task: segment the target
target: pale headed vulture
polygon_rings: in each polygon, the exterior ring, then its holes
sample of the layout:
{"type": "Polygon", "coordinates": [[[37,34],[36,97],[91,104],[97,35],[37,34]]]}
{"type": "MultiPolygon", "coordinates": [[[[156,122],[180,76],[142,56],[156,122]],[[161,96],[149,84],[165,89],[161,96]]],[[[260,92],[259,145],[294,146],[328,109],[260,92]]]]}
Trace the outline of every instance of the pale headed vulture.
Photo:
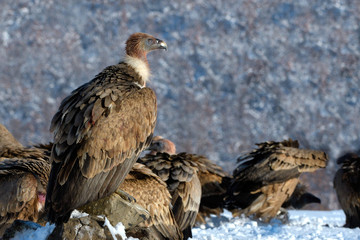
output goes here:
{"type": "Polygon", "coordinates": [[[18,149],[16,151],[18,155],[11,158],[7,158],[0,162],[0,237],[7,228],[16,220],[27,220],[37,222],[44,210],[46,192],[46,188],[51,167],[49,158],[51,147],[42,145],[30,148],[18,149]]]}
{"type": "MultiPolygon", "coordinates": [[[[171,202],[171,196],[164,181],[147,167],[144,165],[139,163],[135,163],[130,173],[126,176],[124,181],[120,186],[121,189],[128,193],[136,199],[136,203],[145,208],[150,214],[150,218],[144,222],[139,224],[139,227],[143,227],[149,229],[150,234],[152,235],[147,238],[164,239],[170,239],[179,240],[183,238],[182,234],[173,214],[171,202]]],[[[126,235],[134,237],[141,238],[137,232],[132,232],[131,229],[126,235]]]]}
{"type": "MultiPolygon", "coordinates": [[[[231,180],[231,176],[226,172],[219,166],[207,158],[203,156],[194,154],[188,154],[191,158],[191,160],[197,164],[198,168],[198,177],[200,181],[202,190],[201,200],[199,210],[197,217],[196,222],[205,224],[205,218],[210,216],[210,214],[219,215],[223,212],[224,202],[223,198],[224,198],[231,180]]],[[[163,152],[173,154],[176,152],[176,147],[174,143],[168,139],[165,139],[160,136],[155,136],[149,148],[151,150],[151,154],[156,154],[156,152],[163,152]]]]}
{"type": "MultiPolygon", "coordinates": [[[[157,142],[158,138],[155,138],[150,147],[151,152],[137,161],[147,166],[165,182],[172,197],[172,210],[176,220],[183,234],[183,239],[187,239],[192,236],[191,228],[194,226],[199,208],[201,196],[201,184],[198,177],[198,166],[193,159],[193,155],[184,153],[175,154],[175,147],[173,144],[169,149],[170,153],[164,152],[157,152],[163,143],[163,141],[157,142]]],[[[173,142],[166,142],[171,145],[173,142]]]]}
{"type": "Polygon", "coordinates": [[[48,220],[52,223],[62,223],[68,220],[73,209],[113,193],[119,186],[132,167],[141,152],[150,144],[152,137],[157,115],[156,98],[154,91],[146,86],[150,73],[147,57],[148,52],[159,49],[167,49],[166,43],[154,37],[144,33],[135,33],[130,36],[126,42],[126,54],[123,61],[118,64],[107,67],[92,80],[76,89],[62,101],[58,111],[52,119],[50,130],[54,132],[54,143],[51,156],[52,164],[47,193],[46,204],[48,211],[48,220]]]}
{"type": "Polygon", "coordinates": [[[258,148],[247,154],[238,158],[238,165],[233,174],[233,179],[229,187],[226,199],[226,204],[229,209],[240,209],[239,214],[243,213],[248,216],[252,215],[267,222],[276,216],[284,202],[291,197],[299,181],[298,178],[302,172],[312,172],[320,168],[325,168],[327,163],[327,157],[324,152],[315,150],[299,149],[299,143],[290,139],[280,142],[266,142],[258,144],[258,148]]]}
{"type": "Polygon", "coordinates": [[[344,227],[353,228],[360,227],[360,158],[358,154],[354,153],[348,153],[337,159],[337,163],[341,165],[340,169],[336,172],[334,179],[334,187],[336,191],[339,203],[343,210],[346,216],[346,222],[344,227]]]}

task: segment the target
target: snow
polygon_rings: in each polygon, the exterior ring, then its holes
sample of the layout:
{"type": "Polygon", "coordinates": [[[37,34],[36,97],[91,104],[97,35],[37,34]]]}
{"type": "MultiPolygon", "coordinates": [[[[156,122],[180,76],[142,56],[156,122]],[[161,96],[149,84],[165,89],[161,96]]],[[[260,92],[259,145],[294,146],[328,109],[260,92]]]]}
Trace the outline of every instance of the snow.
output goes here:
{"type": "MultiPolygon", "coordinates": [[[[230,212],[226,211],[219,217],[211,217],[207,226],[203,226],[193,228],[193,240],[213,240],[217,239],[226,240],[248,240],[252,239],[271,240],[283,239],[296,240],[325,240],[360,239],[360,228],[353,229],[343,228],[345,221],[345,216],[342,210],[324,211],[296,210],[291,210],[289,213],[289,222],[285,224],[276,219],[273,220],[269,223],[264,223],[247,218],[243,216],[233,218],[230,212]]],[[[53,230],[54,225],[48,225],[35,231],[28,230],[18,234],[12,239],[21,240],[39,240],[46,239],[47,235],[53,230]]],[[[113,228],[106,218],[105,223],[108,227],[113,235],[118,234],[125,238],[124,226],[120,223],[113,228]]]]}
{"type": "Polygon", "coordinates": [[[77,218],[86,217],[90,214],[83,212],[79,211],[75,209],[71,214],[70,218],[77,218]]]}
{"type": "Polygon", "coordinates": [[[314,239],[318,240],[323,239],[360,239],[360,228],[353,229],[343,228],[345,221],[345,216],[342,210],[326,211],[294,210],[289,212],[289,223],[283,224],[277,219],[273,220],[269,223],[264,223],[244,217],[240,217],[232,218],[230,212],[225,212],[222,216],[222,220],[218,222],[216,227],[205,228],[204,226],[193,228],[193,239],[203,239],[207,240],[220,239],[236,240],[249,239],[258,239],[267,240],[286,239],[297,240],[302,239],[307,240],[314,239]]]}
{"type": "Polygon", "coordinates": [[[105,221],[104,226],[107,226],[111,233],[114,239],[117,240],[116,235],[120,235],[123,239],[126,239],[125,228],[124,226],[120,221],[114,228],[111,224],[107,218],[105,216],[105,221]]]}
{"type": "Polygon", "coordinates": [[[45,240],[50,233],[52,232],[56,225],[47,223],[45,227],[38,228],[35,230],[26,230],[18,233],[11,239],[16,240],[45,240]]]}

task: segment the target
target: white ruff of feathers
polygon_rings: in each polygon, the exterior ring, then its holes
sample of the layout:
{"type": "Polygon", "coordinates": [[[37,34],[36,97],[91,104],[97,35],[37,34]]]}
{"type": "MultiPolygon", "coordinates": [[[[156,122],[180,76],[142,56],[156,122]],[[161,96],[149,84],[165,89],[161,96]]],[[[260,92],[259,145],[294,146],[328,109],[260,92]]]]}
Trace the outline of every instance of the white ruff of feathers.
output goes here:
{"type": "Polygon", "coordinates": [[[147,81],[148,81],[151,74],[150,75],[150,70],[148,64],[142,60],[138,58],[127,55],[126,54],[124,61],[124,62],[128,64],[135,69],[135,70],[141,77],[144,82],[144,86],[143,87],[145,86],[147,81]]]}

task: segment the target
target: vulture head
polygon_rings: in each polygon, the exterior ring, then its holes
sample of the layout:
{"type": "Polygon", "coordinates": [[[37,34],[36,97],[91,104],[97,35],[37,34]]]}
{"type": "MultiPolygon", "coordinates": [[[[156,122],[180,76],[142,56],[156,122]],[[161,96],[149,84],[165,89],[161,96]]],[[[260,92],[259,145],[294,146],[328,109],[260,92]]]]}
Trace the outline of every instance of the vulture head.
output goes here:
{"type": "Polygon", "coordinates": [[[163,49],[167,50],[167,44],[163,41],[152,36],[148,34],[142,33],[135,33],[130,36],[126,42],[126,46],[125,50],[126,50],[125,62],[132,66],[139,74],[142,78],[145,83],[148,79],[150,75],[150,70],[149,65],[147,59],[147,53],[154,50],[163,49]]]}
{"type": "Polygon", "coordinates": [[[347,153],[337,159],[337,164],[342,164],[346,162],[351,162],[355,161],[360,158],[359,157],[357,153],[353,152],[348,152],[350,153],[347,153]]]}
{"type": "Polygon", "coordinates": [[[155,155],[156,155],[157,152],[167,153],[170,155],[176,154],[176,148],[175,144],[171,141],[167,139],[165,139],[160,136],[155,136],[152,140],[152,141],[149,147],[148,146],[148,150],[151,150],[150,154],[155,155]]]}

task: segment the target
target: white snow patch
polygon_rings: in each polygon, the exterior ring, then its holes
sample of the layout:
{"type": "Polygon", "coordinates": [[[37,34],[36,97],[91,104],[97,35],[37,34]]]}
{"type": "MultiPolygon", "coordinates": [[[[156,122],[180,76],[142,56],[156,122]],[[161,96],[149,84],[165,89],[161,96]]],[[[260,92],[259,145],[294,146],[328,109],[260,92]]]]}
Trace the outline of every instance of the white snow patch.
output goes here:
{"type": "Polygon", "coordinates": [[[215,217],[210,220],[217,222],[218,227],[210,228],[204,228],[204,226],[193,228],[193,239],[207,239],[205,240],[216,239],[242,240],[257,239],[271,240],[280,239],[303,240],[315,239],[319,240],[332,239],[360,239],[360,228],[353,229],[343,228],[345,221],[345,216],[342,210],[328,211],[319,211],[293,210],[289,212],[289,223],[283,224],[278,220],[273,220],[269,223],[263,223],[244,217],[231,218],[231,213],[227,211],[223,213],[219,222],[215,217]]]}
{"type": "Polygon", "coordinates": [[[51,233],[54,229],[55,228],[55,224],[51,224],[47,223],[44,227],[41,227],[35,230],[27,230],[20,232],[16,233],[12,240],[45,240],[51,233]]]}
{"type": "Polygon", "coordinates": [[[116,240],[116,234],[120,235],[122,238],[123,239],[127,239],[125,232],[125,228],[123,224],[120,221],[114,228],[111,224],[107,218],[105,216],[105,221],[104,226],[107,226],[109,230],[110,231],[113,238],[114,239],[116,240]]]}
{"type": "Polygon", "coordinates": [[[70,218],[77,218],[86,217],[90,214],[83,212],[81,212],[75,209],[71,214],[70,218]]]}

